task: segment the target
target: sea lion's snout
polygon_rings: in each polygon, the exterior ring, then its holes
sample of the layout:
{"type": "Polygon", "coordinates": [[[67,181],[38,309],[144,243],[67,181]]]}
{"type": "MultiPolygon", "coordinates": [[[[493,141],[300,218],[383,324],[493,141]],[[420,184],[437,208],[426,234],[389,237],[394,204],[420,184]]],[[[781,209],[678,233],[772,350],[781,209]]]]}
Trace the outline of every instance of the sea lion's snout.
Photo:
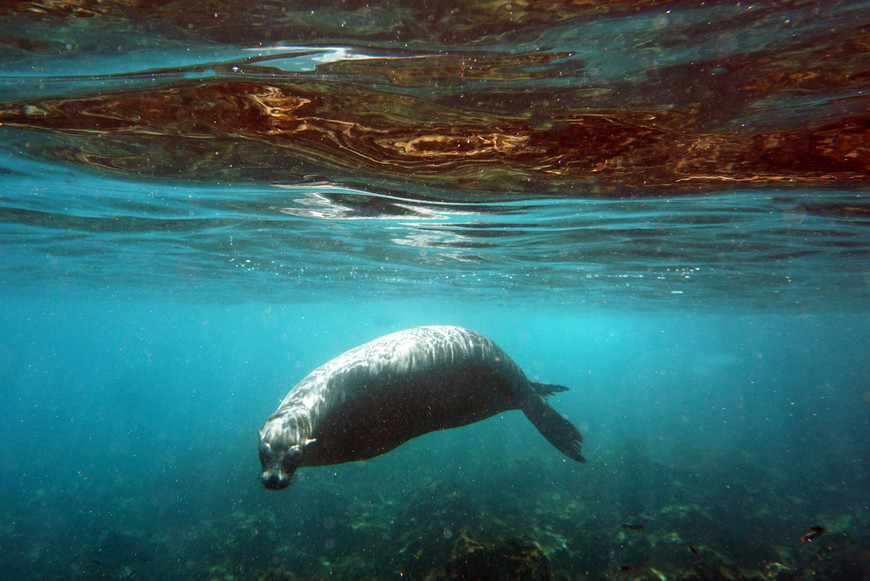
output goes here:
{"type": "Polygon", "coordinates": [[[264,487],[271,490],[282,490],[290,485],[292,477],[298,465],[300,450],[298,444],[284,450],[276,449],[268,442],[262,442],[259,451],[260,459],[263,471],[261,477],[261,481],[264,487]]]}
{"type": "Polygon", "coordinates": [[[264,487],[270,490],[281,490],[289,486],[292,478],[284,477],[276,472],[267,472],[262,473],[261,481],[264,487]]]}

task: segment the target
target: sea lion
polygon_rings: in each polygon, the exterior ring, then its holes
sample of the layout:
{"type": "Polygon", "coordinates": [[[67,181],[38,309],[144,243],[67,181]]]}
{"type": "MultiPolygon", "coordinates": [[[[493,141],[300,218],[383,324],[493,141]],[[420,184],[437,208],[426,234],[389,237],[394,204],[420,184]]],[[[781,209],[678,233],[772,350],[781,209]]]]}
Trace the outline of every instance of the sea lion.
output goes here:
{"type": "Polygon", "coordinates": [[[544,397],[568,389],[561,386],[529,381],[517,364],[494,343],[482,334],[456,326],[425,326],[392,333],[347,351],[311,372],[292,388],[259,433],[259,455],[262,466],[262,484],[269,489],[279,490],[288,487],[295,469],[305,466],[321,466],[368,459],[387,452],[410,439],[437,430],[464,426],[509,410],[519,409],[553,445],[569,458],[583,463],[580,432],[545,401],[544,397]]]}

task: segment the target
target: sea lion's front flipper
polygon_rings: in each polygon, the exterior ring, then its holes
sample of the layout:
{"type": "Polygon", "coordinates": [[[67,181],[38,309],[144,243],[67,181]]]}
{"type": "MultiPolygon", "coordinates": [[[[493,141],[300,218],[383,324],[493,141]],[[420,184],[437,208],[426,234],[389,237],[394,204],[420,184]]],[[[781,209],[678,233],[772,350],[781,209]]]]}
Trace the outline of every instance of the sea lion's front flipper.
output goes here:
{"type": "Polygon", "coordinates": [[[578,429],[553,408],[540,395],[533,395],[521,409],[527,417],[550,443],[564,454],[575,461],[582,462],[586,461],[581,452],[582,436],[578,429]]]}
{"type": "Polygon", "coordinates": [[[561,393],[569,390],[569,388],[561,385],[539,382],[531,381],[530,384],[535,392],[544,397],[548,397],[556,393],[561,393]]]}

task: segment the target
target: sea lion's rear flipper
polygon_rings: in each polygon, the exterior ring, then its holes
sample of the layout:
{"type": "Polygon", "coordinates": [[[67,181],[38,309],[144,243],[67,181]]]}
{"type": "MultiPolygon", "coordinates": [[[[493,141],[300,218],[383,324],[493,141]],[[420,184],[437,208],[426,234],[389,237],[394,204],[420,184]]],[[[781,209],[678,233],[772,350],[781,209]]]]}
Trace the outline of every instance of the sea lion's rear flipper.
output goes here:
{"type": "Polygon", "coordinates": [[[582,435],[576,427],[564,418],[540,396],[531,396],[523,407],[522,410],[526,416],[550,443],[564,454],[575,461],[582,462],[586,461],[581,452],[582,435]]]}

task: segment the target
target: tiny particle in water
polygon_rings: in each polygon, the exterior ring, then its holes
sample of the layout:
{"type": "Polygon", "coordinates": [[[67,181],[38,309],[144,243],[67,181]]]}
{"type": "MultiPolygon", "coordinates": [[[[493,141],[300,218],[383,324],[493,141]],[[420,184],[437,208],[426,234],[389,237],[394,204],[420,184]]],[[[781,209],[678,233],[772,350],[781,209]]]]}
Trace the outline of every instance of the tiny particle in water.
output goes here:
{"type": "Polygon", "coordinates": [[[641,530],[645,530],[645,525],[641,524],[637,524],[628,523],[620,525],[625,529],[638,531],[641,530]]]}
{"type": "Polygon", "coordinates": [[[448,528],[445,528],[442,534],[443,538],[448,539],[452,538],[453,534],[452,530],[448,528]]]}

